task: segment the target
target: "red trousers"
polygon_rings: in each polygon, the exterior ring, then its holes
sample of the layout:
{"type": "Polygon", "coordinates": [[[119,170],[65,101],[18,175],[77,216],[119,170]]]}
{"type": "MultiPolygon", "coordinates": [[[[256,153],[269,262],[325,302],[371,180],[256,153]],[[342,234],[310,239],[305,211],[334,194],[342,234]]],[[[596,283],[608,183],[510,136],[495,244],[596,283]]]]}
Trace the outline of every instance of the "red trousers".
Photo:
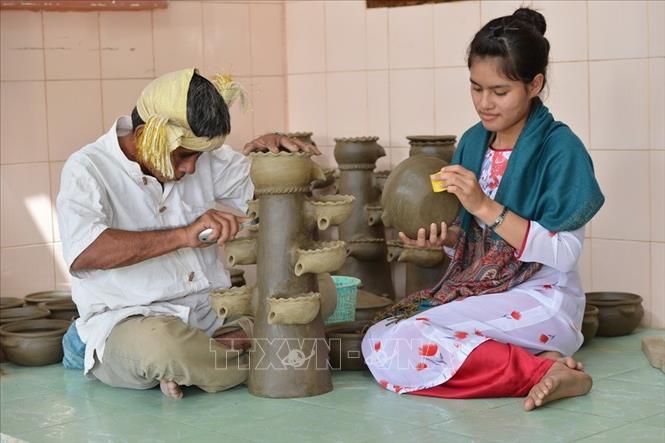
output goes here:
{"type": "Polygon", "coordinates": [[[473,350],[455,375],[445,383],[431,388],[411,392],[411,394],[455,399],[470,398],[513,397],[521,397],[526,396],[532,387],[537,384],[554,363],[554,360],[535,356],[522,348],[509,344],[505,344],[492,340],[488,340],[473,350]]]}

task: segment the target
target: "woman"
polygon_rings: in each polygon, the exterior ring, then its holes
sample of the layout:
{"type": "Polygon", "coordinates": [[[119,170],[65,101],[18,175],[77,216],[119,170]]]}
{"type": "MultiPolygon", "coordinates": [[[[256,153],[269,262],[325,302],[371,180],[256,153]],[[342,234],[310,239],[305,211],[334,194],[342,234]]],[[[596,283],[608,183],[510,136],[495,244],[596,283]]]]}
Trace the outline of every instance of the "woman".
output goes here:
{"type": "Polygon", "coordinates": [[[451,164],[438,173],[443,186],[459,198],[463,208],[452,227],[441,226],[441,235],[437,236],[437,226],[431,225],[428,239],[423,227],[414,241],[399,233],[405,243],[423,247],[445,247],[452,261],[442,280],[433,288],[411,294],[378,317],[384,319],[370,328],[363,341],[363,354],[372,373],[382,386],[395,392],[454,398],[525,396],[524,407],[528,411],[555,399],[586,394],[593,381],[570,356],[582,345],[581,325],[586,301],[577,270],[584,237],[584,227],[605,201],[593,174],[592,162],[582,143],[564,123],[556,122],[537,96],[544,88],[549,49],[544,16],[532,10],[520,7],[514,14],[489,21],[474,37],[468,52],[472,101],[482,121],[464,133],[451,164]]]}

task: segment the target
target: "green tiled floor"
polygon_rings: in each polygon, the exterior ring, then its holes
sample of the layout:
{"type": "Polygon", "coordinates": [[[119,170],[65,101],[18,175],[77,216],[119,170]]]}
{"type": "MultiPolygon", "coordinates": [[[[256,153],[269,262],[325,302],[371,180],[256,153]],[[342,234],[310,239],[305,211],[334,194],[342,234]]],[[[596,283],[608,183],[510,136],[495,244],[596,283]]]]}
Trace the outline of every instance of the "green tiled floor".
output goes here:
{"type": "Polygon", "coordinates": [[[520,399],[462,400],[446,400],[394,394],[381,389],[366,372],[334,373],[334,391],[322,396],[287,400],[265,399],[251,396],[243,386],[220,394],[207,394],[194,388],[185,390],[185,398],[180,401],[164,398],[158,390],[138,391],[110,388],[96,381],[85,380],[79,371],[65,370],[59,365],[37,368],[23,368],[3,363],[0,381],[0,432],[4,441],[129,442],[149,441],[216,442],[220,441],[249,442],[283,441],[288,442],[397,442],[426,441],[449,442],[565,442],[569,441],[598,442],[665,442],[665,374],[650,367],[640,348],[640,338],[647,335],[665,336],[664,330],[640,330],[633,335],[615,338],[597,338],[577,354],[594,378],[594,386],[590,394],[584,397],[559,401],[530,413],[523,412],[520,399]]]}

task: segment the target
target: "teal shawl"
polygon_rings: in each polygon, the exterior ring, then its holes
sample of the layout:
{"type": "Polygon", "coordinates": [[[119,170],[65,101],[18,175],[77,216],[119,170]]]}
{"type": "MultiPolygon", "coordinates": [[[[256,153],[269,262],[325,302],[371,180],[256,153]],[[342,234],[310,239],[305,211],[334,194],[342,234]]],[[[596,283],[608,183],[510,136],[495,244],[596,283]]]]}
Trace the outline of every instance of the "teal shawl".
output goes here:
{"type": "MultiPolygon", "coordinates": [[[[584,226],[596,213],[605,201],[594,175],[592,162],[581,140],[563,123],[555,121],[548,109],[539,99],[535,99],[530,115],[515,145],[506,170],[494,199],[523,218],[537,222],[551,232],[572,231],[584,226]]],[[[479,177],[484,157],[493,133],[486,130],[481,122],[464,132],[452,161],[472,171],[479,177]]],[[[460,213],[462,229],[467,230],[472,216],[463,208],[460,213]]]]}

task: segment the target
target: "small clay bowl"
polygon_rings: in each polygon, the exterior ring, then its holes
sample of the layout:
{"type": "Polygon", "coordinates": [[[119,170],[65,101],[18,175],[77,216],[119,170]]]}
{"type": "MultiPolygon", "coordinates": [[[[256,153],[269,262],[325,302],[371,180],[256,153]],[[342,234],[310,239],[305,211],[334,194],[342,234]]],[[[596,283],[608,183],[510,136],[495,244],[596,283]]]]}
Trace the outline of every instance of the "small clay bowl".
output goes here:
{"type": "Polygon", "coordinates": [[[582,333],[584,337],[583,345],[587,345],[593,338],[596,334],[598,330],[599,324],[598,313],[599,315],[599,309],[595,306],[586,303],[585,310],[582,325],[582,333]]]}
{"type": "Polygon", "coordinates": [[[642,305],[642,297],[636,294],[621,292],[590,292],[586,294],[586,300],[588,304],[595,306],[599,309],[598,317],[599,321],[598,336],[618,336],[630,334],[639,325],[644,313],[642,305]]]}
{"type": "Polygon", "coordinates": [[[42,319],[46,318],[52,313],[47,309],[32,305],[23,307],[6,309],[0,310],[0,325],[2,325],[18,321],[42,319]]]}
{"type": "Polygon", "coordinates": [[[389,298],[377,295],[362,289],[358,289],[356,308],[356,315],[355,317],[356,321],[369,321],[373,320],[377,313],[384,309],[393,303],[389,298]]]}
{"type": "Polygon", "coordinates": [[[61,291],[55,290],[53,291],[46,291],[34,293],[29,294],[25,296],[25,301],[26,305],[36,305],[43,302],[48,302],[62,300],[71,300],[71,291],[61,291]]]}
{"type": "Polygon", "coordinates": [[[0,310],[4,309],[8,309],[22,307],[24,304],[24,300],[19,298],[9,297],[0,297],[0,310]]]}
{"type": "Polygon", "coordinates": [[[63,357],[62,338],[70,324],[70,321],[54,319],[41,319],[39,320],[28,320],[6,324],[0,327],[0,343],[9,361],[19,365],[28,366],[41,366],[60,362],[63,357]]]}
{"type": "Polygon", "coordinates": [[[329,357],[330,363],[333,369],[337,369],[353,371],[362,370],[366,369],[361,349],[364,328],[370,323],[367,321],[355,321],[335,325],[326,328],[326,335],[329,343],[330,351],[329,357]]]}
{"type": "Polygon", "coordinates": [[[47,302],[38,303],[38,307],[51,311],[49,318],[54,319],[71,320],[79,316],[77,308],[74,302],[70,299],[65,299],[61,300],[58,300],[47,302]]]}

